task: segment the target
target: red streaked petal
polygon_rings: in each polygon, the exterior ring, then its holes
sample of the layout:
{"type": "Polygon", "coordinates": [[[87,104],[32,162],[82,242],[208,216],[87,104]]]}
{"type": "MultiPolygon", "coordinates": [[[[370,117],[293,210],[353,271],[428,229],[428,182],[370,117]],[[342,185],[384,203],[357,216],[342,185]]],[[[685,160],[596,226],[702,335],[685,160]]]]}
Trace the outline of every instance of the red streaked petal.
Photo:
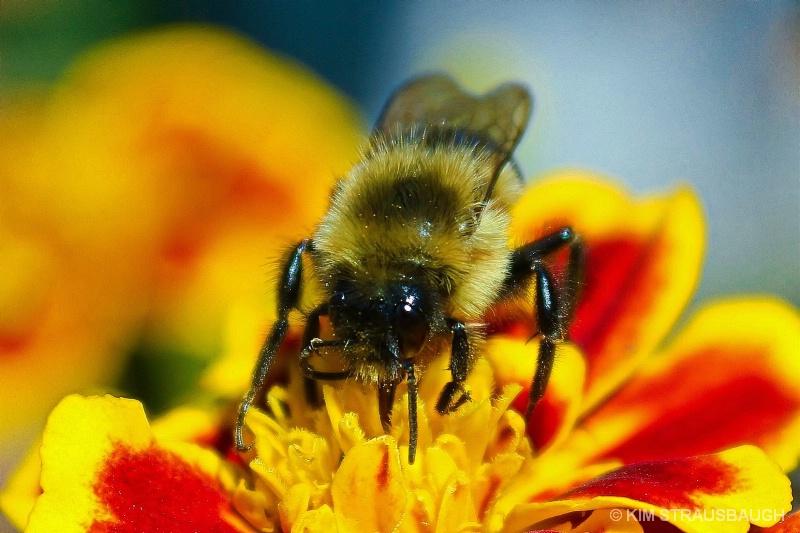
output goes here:
{"type": "Polygon", "coordinates": [[[111,515],[111,519],[94,520],[88,530],[92,533],[129,533],[169,530],[175,533],[203,531],[214,531],[235,533],[240,531],[222,519],[222,515],[230,513],[228,496],[222,492],[216,479],[189,464],[175,454],[154,445],[139,451],[119,442],[107,457],[93,485],[94,493],[103,509],[111,515]]]}
{"type": "Polygon", "coordinates": [[[763,527],[775,524],[791,507],[791,492],[789,481],[776,465],[757,448],[744,445],[718,454],[629,465],[605,474],[569,491],[554,501],[519,505],[509,515],[505,525],[509,530],[516,531],[575,512],[602,509],[634,509],[647,512],[646,517],[654,519],[662,517],[686,532],[744,533],[752,524],[763,527]]]}
{"type": "Polygon", "coordinates": [[[650,503],[668,509],[678,508],[695,510],[702,507],[698,494],[715,496],[739,489],[738,469],[715,456],[700,456],[681,460],[640,463],[621,468],[601,476],[565,493],[557,499],[563,500],[592,498],[602,496],[617,496],[650,503]]]}
{"type": "Polygon", "coordinates": [[[437,521],[436,533],[446,533],[450,531],[457,531],[471,528],[478,524],[476,511],[470,490],[469,478],[462,472],[458,472],[452,476],[443,493],[437,521]]]}
{"type": "Polygon", "coordinates": [[[661,357],[656,357],[616,395],[583,422],[583,429],[590,435],[599,456],[618,459],[626,463],[710,453],[741,444],[753,444],[762,448],[786,470],[794,468],[800,450],[800,336],[800,316],[789,306],[774,299],[736,299],[710,304],[697,314],[661,357]]]}
{"type": "Polygon", "coordinates": [[[691,296],[699,278],[705,232],[699,201],[689,189],[679,188],[670,194],[637,201],[618,189],[592,175],[580,173],[561,173],[537,184],[529,189],[514,211],[512,236],[517,243],[530,241],[564,225],[571,225],[586,244],[587,261],[582,292],[570,333],[571,337],[586,353],[588,361],[587,389],[584,405],[589,410],[627,378],[644,357],[648,356],[670,330],[691,296]]]}
{"type": "Polygon", "coordinates": [[[237,483],[232,468],[223,464],[217,454],[188,443],[159,444],[155,441],[140,402],[110,397],[83,397],[75,395],[64,399],[52,412],[44,432],[41,450],[41,493],[30,515],[26,532],[76,531],[109,532],[146,531],[217,531],[226,532],[251,531],[232,510],[227,489],[237,483]]]}
{"type": "MultiPolygon", "coordinates": [[[[578,462],[580,458],[572,454],[561,454],[556,450],[549,450],[541,456],[525,462],[517,475],[505,488],[492,509],[489,523],[503,523],[516,507],[522,502],[541,503],[551,501],[571,488],[578,486],[620,467],[620,463],[598,463],[584,467],[578,462]]],[[[537,524],[538,527],[554,527],[554,523],[537,524]]]]}

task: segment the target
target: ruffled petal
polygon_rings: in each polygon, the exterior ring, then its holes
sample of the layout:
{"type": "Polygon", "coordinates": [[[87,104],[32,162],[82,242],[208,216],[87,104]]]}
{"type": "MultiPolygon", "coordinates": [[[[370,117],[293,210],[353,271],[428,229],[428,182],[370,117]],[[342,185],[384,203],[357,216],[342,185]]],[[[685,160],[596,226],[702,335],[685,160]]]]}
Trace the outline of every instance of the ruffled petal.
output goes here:
{"type": "Polygon", "coordinates": [[[188,444],[163,446],[155,442],[140,402],[110,397],[91,397],[69,396],[62,401],[51,414],[43,437],[41,481],[42,492],[31,513],[26,531],[34,532],[69,531],[83,532],[186,531],[211,530],[225,532],[253,531],[232,512],[229,496],[220,483],[235,485],[235,472],[223,465],[215,454],[188,444]]]}
{"type": "Polygon", "coordinates": [[[572,226],[586,244],[586,267],[582,291],[570,332],[571,339],[586,353],[588,366],[584,407],[588,410],[622,383],[645,357],[649,355],[671,329],[693,292],[699,278],[705,235],[705,227],[698,199],[688,188],[682,187],[669,194],[636,200],[623,191],[587,173],[570,172],[553,175],[529,188],[513,212],[512,240],[517,244],[527,242],[566,225],[572,226]]]}
{"type": "Polygon", "coordinates": [[[619,459],[626,463],[710,453],[741,444],[752,444],[760,447],[787,471],[796,466],[800,447],[800,315],[790,306],[777,300],[765,299],[733,299],[709,304],[699,312],[660,357],[656,357],[616,395],[584,421],[582,428],[593,445],[595,456],[619,459]]]}
{"type": "MultiPolygon", "coordinates": [[[[625,516],[634,516],[639,522],[664,520],[677,526],[684,532],[744,533],[753,525],[764,527],[776,524],[791,507],[791,490],[789,481],[777,466],[760,449],[750,446],[742,446],[718,454],[629,465],[605,474],[569,491],[553,501],[520,505],[509,514],[506,524],[507,531],[518,531],[574,513],[602,509],[636,510],[631,514],[616,514],[618,520],[625,516]]],[[[609,530],[614,526],[614,516],[610,515],[609,530]]]]}

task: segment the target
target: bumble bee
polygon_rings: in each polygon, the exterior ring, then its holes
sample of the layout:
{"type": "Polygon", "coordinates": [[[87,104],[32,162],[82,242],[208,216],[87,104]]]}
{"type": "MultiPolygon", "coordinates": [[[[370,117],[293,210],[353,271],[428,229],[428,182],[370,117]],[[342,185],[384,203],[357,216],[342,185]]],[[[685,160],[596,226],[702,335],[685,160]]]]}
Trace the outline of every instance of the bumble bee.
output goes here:
{"type": "Polygon", "coordinates": [[[284,258],[277,293],[278,316],[260,352],[250,388],[239,409],[234,438],[236,449],[247,451],[242,432],[247,412],[262,387],[289,325],[289,313],[300,305],[303,258],[306,254],[323,291],[322,300],[307,316],[300,362],[309,401],[317,402],[315,381],[354,379],[376,386],[381,423],[388,430],[396,387],[407,380],[409,420],[409,464],[414,462],[417,443],[417,386],[419,375],[436,353],[449,349],[451,379],[442,390],[435,407],[440,414],[448,414],[471,399],[464,383],[480,350],[486,313],[496,303],[530,300],[530,285],[534,285],[533,305],[540,339],[537,368],[531,384],[526,421],[544,393],[553,363],[556,344],[565,338],[581,275],[583,245],[569,226],[514,249],[508,247],[510,210],[521,193],[523,179],[511,156],[530,119],[532,100],[525,87],[507,84],[479,98],[468,94],[447,76],[433,75],[411,81],[393,95],[382,112],[360,161],[334,187],[329,208],[311,237],[300,241],[284,258]],[[570,248],[564,298],[543,259],[564,247],[570,248]],[[315,369],[311,358],[322,349],[338,351],[344,368],[332,372],[315,369]],[[323,315],[329,320],[333,338],[319,339],[323,315]]]}

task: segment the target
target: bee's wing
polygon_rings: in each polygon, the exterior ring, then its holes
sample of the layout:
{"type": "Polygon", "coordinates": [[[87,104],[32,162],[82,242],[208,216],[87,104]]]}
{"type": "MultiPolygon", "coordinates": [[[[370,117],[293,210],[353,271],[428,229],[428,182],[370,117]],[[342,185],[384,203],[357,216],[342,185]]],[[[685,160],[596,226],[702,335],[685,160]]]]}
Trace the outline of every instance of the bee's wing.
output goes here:
{"type": "Polygon", "coordinates": [[[390,137],[417,128],[438,127],[445,126],[453,130],[467,132],[490,144],[495,172],[486,187],[484,198],[478,216],[490,198],[501,170],[510,157],[525,129],[531,113],[532,101],[529,92],[520,85],[510,84],[504,85],[483,96],[476,97],[463,91],[455,81],[445,75],[430,75],[413,80],[395,92],[382,112],[374,130],[390,137]]]}
{"type": "Polygon", "coordinates": [[[523,133],[531,113],[532,103],[528,90],[519,85],[504,85],[483,96],[476,97],[463,91],[455,81],[445,75],[430,75],[413,80],[395,92],[383,110],[374,130],[390,136],[414,127],[445,126],[472,133],[489,142],[504,162],[508,159],[523,133]]]}

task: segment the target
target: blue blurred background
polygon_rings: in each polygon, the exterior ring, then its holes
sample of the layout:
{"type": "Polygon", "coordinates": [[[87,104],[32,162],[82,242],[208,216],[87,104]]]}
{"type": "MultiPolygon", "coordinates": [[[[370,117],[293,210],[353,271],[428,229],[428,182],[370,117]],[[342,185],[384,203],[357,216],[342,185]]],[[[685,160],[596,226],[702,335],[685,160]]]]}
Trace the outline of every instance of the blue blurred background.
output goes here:
{"type": "Polygon", "coordinates": [[[782,1],[756,2],[613,1],[609,2],[438,1],[402,0],[377,2],[341,1],[186,0],[171,2],[152,0],[3,0],[0,10],[0,89],[56,79],[71,59],[94,42],[126,31],[170,22],[201,21],[224,25],[305,63],[357,101],[371,121],[390,91],[409,76],[428,70],[448,70],[476,91],[509,79],[528,83],[537,98],[534,121],[517,155],[529,176],[554,168],[579,167],[610,174],[639,193],[664,189],[678,182],[690,182],[702,196],[709,223],[707,263],[698,298],[742,292],[775,292],[800,306],[800,3],[782,1]]]}

